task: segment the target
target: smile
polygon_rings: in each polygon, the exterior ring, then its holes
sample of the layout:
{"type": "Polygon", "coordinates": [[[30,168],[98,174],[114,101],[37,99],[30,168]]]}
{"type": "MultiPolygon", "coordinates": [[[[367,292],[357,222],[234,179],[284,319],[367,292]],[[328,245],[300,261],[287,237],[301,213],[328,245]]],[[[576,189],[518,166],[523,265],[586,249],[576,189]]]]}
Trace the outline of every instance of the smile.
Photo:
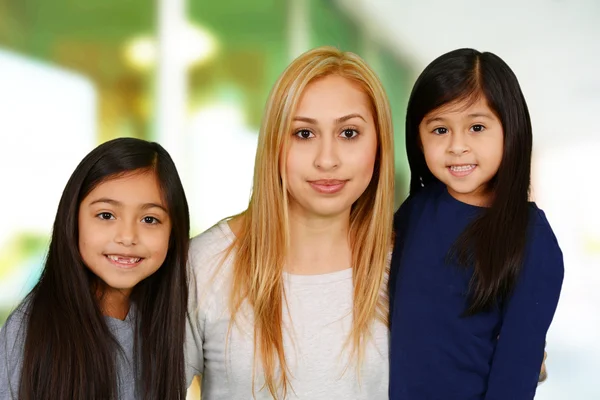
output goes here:
{"type": "Polygon", "coordinates": [[[474,171],[477,166],[477,164],[464,164],[462,165],[452,165],[447,167],[450,172],[453,176],[459,177],[463,177],[468,175],[474,171]]]}
{"type": "Polygon", "coordinates": [[[105,255],[108,260],[112,263],[116,265],[121,268],[131,268],[137,266],[144,259],[140,257],[133,257],[117,255],[105,255]]]}
{"type": "Polygon", "coordinates": [[[325,194],[333,194],[341,191],[344,187],[348,180],[325,179],[321,180],[309,181],[309,183],[314,190],[320,193],[325,194]]]}

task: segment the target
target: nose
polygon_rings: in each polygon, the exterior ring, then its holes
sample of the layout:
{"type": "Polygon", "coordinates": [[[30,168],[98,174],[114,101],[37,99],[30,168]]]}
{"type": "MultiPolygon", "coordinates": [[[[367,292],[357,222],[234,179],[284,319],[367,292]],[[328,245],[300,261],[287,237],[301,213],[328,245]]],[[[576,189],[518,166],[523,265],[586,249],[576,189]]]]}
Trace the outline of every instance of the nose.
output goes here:
{"type": "Polygon", "coordinates": [[[452,133],[450,139],[449,147],[448,148],[448,152],[454,155],[461,155],[469,151],[469,147],[464,133],[459,132],[457,133],[452,133]]]}
{"type": "Polygon", "coordinates": [[[122,221],[118,226],[114,241],[124,246],[132,246],[138,243],[138,233],[137,228],[138,224],[134,221],[122,221]]]}
{"type": "Polygon", "coordinates": [[[339,150],[336,141],[334,137],[327,135],[323,135],[325,136],[321,137],[318,144],[317,153],[315,157],[314,164],[316,168],[324,171],[331,170],[337,168],[340,164],[339,150]]]}

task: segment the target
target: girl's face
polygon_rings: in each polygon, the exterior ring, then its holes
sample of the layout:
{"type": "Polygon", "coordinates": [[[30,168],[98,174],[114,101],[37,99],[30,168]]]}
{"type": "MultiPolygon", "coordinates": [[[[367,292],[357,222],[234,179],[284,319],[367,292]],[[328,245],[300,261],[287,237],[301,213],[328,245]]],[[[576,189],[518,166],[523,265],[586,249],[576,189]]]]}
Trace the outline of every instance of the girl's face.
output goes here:
{"type": "Polygon", "coordinates": [[[96,186],[83,200],[80,205],[78,220],[79,234],[79,250],[86,266],[110,288],[118,290],[127,295],[135,285],[158,270],[165,260],[168,251],[171,223],[166,205],[162,198],[158,182],[153,172],[134,172],[123,176],[105,181],[96,186]]]}
{"type": "Polygon", "coordinates": [[[373,176],[377,150],[377,133],[369,97],[361,89],[358,85],[340,76],[332,75],[311,82],[306,88],[300,99],[297,109],[293,116],[291,135],[292,139],[288,152],[285,170],[290,198],[290,211],[307,216],[325,218],[348,214],[353,203],[364,193],[373,176]]]}
{"type": "Polygon", "coordinates": [[[504,136],[502,124],[497,116],[489,107],[485,99],[482,95],[476,102],[470,105],[466,102],[450,103],[432,111],[425,116],[419,126],[420,141],[427,165],[432,174],[447,186],[449,193],[456,199],[465,203],[480,206],[490,205],[491,195],[488,183],[496,174],[502,161],[504,136]]]}

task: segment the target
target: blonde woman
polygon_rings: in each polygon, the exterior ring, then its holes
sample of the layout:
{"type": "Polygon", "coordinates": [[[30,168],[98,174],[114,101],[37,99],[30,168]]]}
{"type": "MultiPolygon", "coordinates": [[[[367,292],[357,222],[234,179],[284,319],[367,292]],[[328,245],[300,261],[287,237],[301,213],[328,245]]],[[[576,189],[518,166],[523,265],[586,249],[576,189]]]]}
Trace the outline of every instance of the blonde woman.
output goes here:
{"type": "Polygon", "coordinates": [[[191,302],[186,354],[189,384],[194,375],[202,375],[202,398],[210,400],[249,399],[388,399],[388,302],[386,290],[392,236],[394,164],[393,155],[393,137],[388,100],[376,75],[358,56],[323,46],[301,55],[283,72],[271,92],[259,136],[252,195],[247,211],[215,226],[192,240],[190,255],[192,274],[191,302]]]}

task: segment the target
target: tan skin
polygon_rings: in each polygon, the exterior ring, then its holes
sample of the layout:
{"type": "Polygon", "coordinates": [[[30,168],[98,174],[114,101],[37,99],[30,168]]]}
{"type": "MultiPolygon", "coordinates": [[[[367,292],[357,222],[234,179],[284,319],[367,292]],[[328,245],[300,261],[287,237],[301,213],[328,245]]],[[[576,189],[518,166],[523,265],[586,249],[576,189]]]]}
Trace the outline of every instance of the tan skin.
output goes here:
{"type": "Polygon", "coordinates": [[[545,363],[547,355],[546,351],[544,351],[544,356],[543,363],[541,369],[539,380],[539,382],[543,382],[546,380],[547,376],[546,366],[545,363]]]}
{"type": "MultiPolygon", "coordinates": [[[[292,117],[290,131],[282,133],[290,136],[285,161],[280,160],[280,168],[286,176],[288,193],[289,231],[291,246],[284,262],[284,271],[296,275],[313,275],[330,273],[352,268],[352,252],[348,237],[351,207],[365,191],[372,179],[377,153],[377,132],[369,96],[355,83],[338,75],[331,75],[313,81],[306,86],[292,117]],[[332,186],[338,189],[329,191],[332,186]]],[[[234,234],[239,235],[244,217],[238,216],[228,222],[234,234]]]]}
{"type": "MultiPolygon", "coordinates": [[[[419,127],[419,137],[421,145],[427,164],[433,175],[446,185],[450,194],[458,200],[468,204],[479,206],[489,206],[492,195],[487,187],[487,183],[497,172],[502,159],[503,147],[503,128],[500,120],[483,97],[472,103],[462,102],[448,104],[432,111],[425,116],[419,127]],[[456,176],[448,169],[452,166],[470,166],[474,168],[470,174],[463,176],[456,176]]],[[[544,352],[544,359],[540,373],[539,382],[543,382],[546,378],[546,352],[544,352]]]]}
{"type": "MultiPolygon", "coordinates": [[[[445,175],[443,181],[448,184],[456,184],[458,190],[450,192],[454,197],[471,204],[480,204],[488,201],[485,191],[480,190],[480,183],[489,180],[489,175],[493,176],[499,165],[501,158],[501,150],[487,154],[486,149],[501,149],[503,132],[500,122],[484,101],[480,100],[471,107],[452,107],[442,110],[437,110],[436,114],[428,124],[421,124],[424,137],[420,139],[431,145],[426,146],[434,156],[436,151],[449,154],[448,158],[453,162],[457,159],[467,158],[471,152],[465,149],[479,149],[479,158],[472,156],[469,161],[475,160],[480,162],[479,168],[483,171],[481,176],[477,176],[475,184],[469,186],[460,181],[456,182],[446,171],[446,165],[442,165],[435,171],[445,175]],[[436,130],[436,135],[426,135],[437,128],[444,126],[449,132],[452,127],[461,138],[452,140],[449,135],[440,135],[436,130]],[[479,131],[486,131],[487,138],[470,139],[469,135],[482,136],[479,131]],[[488,140],[493,142],[491,146],[487,143],[480,144],[476,141],[488,140]],[[470,133],[472,125],[477,125],[475,134],[470,133]]],[[[303,98],[299,108],[299,112],[312,116],[322,110],[328,110],[326,117],[321,119],[313,118],[316,122],[327,124],[331,118],[329,110],[326,105],[342,103],[329,101],[324,104],[317,104],[325,98],[322,92],[327,93],[328,86],[323,85],[315,90],[315,98],[303,98]]],[[[236,236],[240,235],[244,221],[244,216],[240,215],[228,221],[229,227],[236,236]]],[[[539,382],[543,382],[547,377],[545,361],[547,355],[544,350],[544,359],[540,373],[539,382]]],[[[293,266],[305,264],[297,257],[290,257],[286,263],[293,266]]],[[[292,273],[316,273],[309,268],[292,268],[292,273]]],[[[331,80],[335,84],[340,84],[334,80],[340,80],[344,83],[342,78],[335,78],[331,80]]],[[[372,125],[372,116],[368,113],[368,120],[372,125]]],[[[351,91],[353,87],[349,86],[345,89],[351,91]]],[[[336,265],[329,260],[328,265],[336,265]]],[[[316,265],[313,261],[306,265],[316,265]]],[[[310,247],[314,251],[314,242],[310,247]]],[[[354,97],[360,98],[358,92],[354,97]]],[[[300,124],[295,128],[303,128],[300,124]]],[[[310,87],[308,95],[312,94],[310,87]]],[[[346,99],[353,96],[346,95],[346,99]]],[[[317,244],[323,241],[317,240],[317,244]]],[[[325,247],[331,248],[331,244],[325,247]]]]}
{"type": "Polygon", "coordinates": [[[104,315],[124,320],[129,312],[129,296],[134,286],[158,270],[166,258],[171,228],[171,222],[156,177],[153,173],[143,173],[137,172],[104,181],[94,188],[83,200],[80,206],[78,219],[79,235],[79,249],[85,264],[98,278],[99,283],[96,291],[99,296],[101,310],[104,315]]]}
{"type": "Polygon", "coordinates": [[[312,81],[304,90],[292,118],[289,143],[285,165],[280,161],[280,167],[287,179],[289,223],[291,247],[285,261],[284,270],[290,274],[304,275],[323,274],[352,268],[352,251],[348,237],[351,207],[365,191],[372,179],[377,153],[377,134],[370,98],[356,83],[337,75],[331,75],[312,81]],[[333,187],[342,187],[330,193],[323,193],[333,187]]]}

